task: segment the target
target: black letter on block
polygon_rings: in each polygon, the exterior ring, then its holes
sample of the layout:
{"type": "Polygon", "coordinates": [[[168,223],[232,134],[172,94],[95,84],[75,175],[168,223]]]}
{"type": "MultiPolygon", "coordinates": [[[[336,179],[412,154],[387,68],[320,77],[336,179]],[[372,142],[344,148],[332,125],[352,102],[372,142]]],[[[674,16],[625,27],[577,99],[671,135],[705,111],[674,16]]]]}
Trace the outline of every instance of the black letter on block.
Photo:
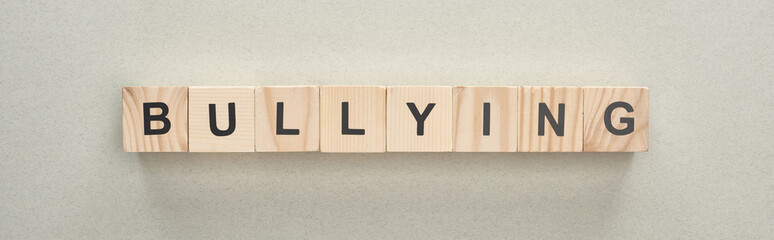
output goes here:
{"type": "Polygon", "coordinates": [[[489,136],[490,134],[490,104],[489,102],[485,102],[484,104],[483,115],[483,135],[485,136],[489,136]]]}
{"type": "Polygon", "coordinates": [[[349,112],[348,102],[343,102],[341,103],[342,109],[342,135],[365,135],[365,130],[363,129],[350,129],[349,126],[349,116],[348,112],[349,112]]]}
{"type": "Polygon", "coordinates": [[[417,122],[417,135],[419,136],[423,136],[424,134],[424,122],[435,105],[435,103],[429,103],[421,115],[419,112],[415,104],[411,102],[408,102],[407,104],[412,114],[417,122]]]}
{"type": "Polygon", "coordinates": [[[170,129],[171,125],[170,120],[166,117],[168,113],[168,107],[165,103],[157,102],[151,102],[149,103],[143,103],[143,107],[144,115],[143,117],[144,121],[144,135],[157,135],[166,134],[170,129]],[[163,123],[163,127],[160,129],[151,129],[151,121],[160,121],[163,123]],[[160,108],[162,112],[158,115],[150,115],[150,108],[160,108]]]}
{"type": "Polygon", "coordinates": [[[615,108],[624,108],[628,112],[633,112],[634,110],[632,106],[628,103],[624,102],[614,102],[607,107],[604,114],[604,122],[606,127],[608,131],[615,135],[626,135],[632,133],[634,130],[634,118],[620,118],[620,122],[626,123],[626,127],[623,129],[618,129],[614,128],[611,122],[612,118],[612,113],[615,108]]]}
{"type": "Polygon", "coordinates": [[[277,102],[276,121],[276,134],[279,135],[299,135],[300,131],[297,129],[284,129],[283,126],[284,106],[284,102],[277,102]]]}
{"type": "Polygon", "coordinates": [[[558,114],[558,123],[550,113],[548,106],[544,103],[539,103],[538,130],[538,136],[545,136],[545,124],[544,119],[549,121],[557,136],[564,136],[564,119],[565,105],[561,102],[558,106],[559,113],[558,114]]]}
{"type": "Polygon", "coordinates": [[[236,125],[235,108],[235,102],[230,102],[232,103],[228,103],[229,113],[229,124],[227,130],[223,131],[218,129],[217,125],[216,114],[216,104],[209,104],[210,128],[211,132],[216,136],[227,136],[233,133],[235,129],[236,125]]]}

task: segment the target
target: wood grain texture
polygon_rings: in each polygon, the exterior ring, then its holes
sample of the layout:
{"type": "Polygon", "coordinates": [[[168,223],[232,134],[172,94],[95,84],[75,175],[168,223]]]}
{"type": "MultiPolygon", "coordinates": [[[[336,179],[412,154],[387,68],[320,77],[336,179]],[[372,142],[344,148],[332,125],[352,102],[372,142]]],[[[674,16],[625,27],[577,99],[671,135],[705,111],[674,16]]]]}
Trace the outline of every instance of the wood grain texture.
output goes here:
{"type": "Polygon", "coordinates": [[[255,95],[256,117],[256,134],[255,147],[257,152],[286,152],[319,151],[319,88],[315,86],[290,86],[288,87],[257,87],[255,95]],[[277,102],[283,102],[283,129],[298,129],[298,135],[287,135],[277,134],[277,102]]]}
{"type": "Polygon", "coordinates": [[[386,91],[384,87],[376,86],[321,86],[320,91],[320,151],[325,152],[385,152],[386,106],[386,91]],[[342,135],[342,102],[348,102],[349,112],[349,127],[355,129],[365,129],[365,135],[342,135]]]}
{"type": "Polygon", "coordinates": [[[254,87],[189,87],[189,151],[194,152],[255,152],[255,112],[254,87]],[[217,136],[213,134],[210,128],[210,123],[209,104],[216,104],[216,123],[219,130],[227,130],[229,123],[229,116],[228,103],[235,102],[235,109],[236,125],[233,133],[226,136],[217,136]]]}
{"type": "MultiPolygon", "coordinates": [[[[129,152],[188,152],[188,87],[123,87],[122,92],[123,118],[122,117],[124,151],[129,152]],[[161,102],[166,104],[168,108],[168,112],[166,116],[170,123],[170,128],[167,133],[158,135],[144,135],[144,114],[143,103],[149,103],[151,102],[161,102]]],[[[151,129],[161,129],[164,123],[160,121],[150,121],[151,129]]],[[[161,113],[161,110],[157,108],[152,108],[150,115],[157,115],[161,113]]]]}
{"type": "Polygon", "coordinates": [[[518,109],[519,105],[518,92],[519,87],[468,87],[460,86],[454,88],[453,95],[454,108],[453,115],[453,139],[454,143],[453,151],[458,152],[517,152],[518,143],[518,109]],[[489,103],[489,135],[484,135],[484,103],[489,103]]]}
{"type": "Polygon", "coordinates": [[[452,148],[452,88],[448,86],[399,86],[399,87],[387,87],[387,152],[450,152],[452,148]],[[430,102],[435,104],[424,122],[424,135],[417,135],[417,121],[407,105],[409,102],[414,103],[419,113],[423,113],[430,102]]]}
{"type": "Polygon", "coordinates": [[[633,87],[584,87],[584,152],[648,152],[649,118],[649,93],[647,88],[633,87]],[[633,118],[634,122],[633,132],[625,135],[615,135],[608,130],[605,124],[605,112],[609,105],[615,102],[624,102],[631,105],[633,112],[628,112],[622,108],[617,108],[611,112],[610,125],[616,129],[625,129],[628,125],[625,123],[621,122],[621,118],[633,118]]]}
{"type": "Polygon", "coordinates": [[[520,99],[520,112],[519,147],[518,151],[523,152],[581,152],[583,149],[583,100],[582,89],[578,87],[521,87],[519,99],[520,99]],[[565,105],[565,113],[564,136],[558,136],[547,120],[540,119],[538,111],[540,103],[546,103],[551,113],[558,122],[559,104],[562,103],[565,105]],[[538,131],[538,127],[539,121],[545,121],[545,135],[539,136],[538,131]]]}

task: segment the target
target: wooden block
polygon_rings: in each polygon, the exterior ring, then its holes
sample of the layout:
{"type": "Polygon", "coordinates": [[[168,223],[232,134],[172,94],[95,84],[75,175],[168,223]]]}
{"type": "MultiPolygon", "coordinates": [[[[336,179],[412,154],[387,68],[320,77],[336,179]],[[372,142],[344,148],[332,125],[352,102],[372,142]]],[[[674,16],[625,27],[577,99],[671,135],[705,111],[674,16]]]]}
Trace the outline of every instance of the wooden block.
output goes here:
{"type": "Polygon", "coordinates": [[[289,87],[257,87],[255,95],[256,133],[255,148],[257,152],[286,152],[319,151],[319,88],[315,86],[291,86],[289,87]]]}
{"type": "Polygon", "coordinates": [[[254,87],[189,87],[189,151],[194,152],[255,152],[255,112],[254,87]]]}
{"type": "Polygon", "coordinates": [[[322,86],[320,90],[320,151],[325,152],[385,152],[385,147],[386,111],[385,109],[386,91],[384,87],[372,86],[322,86]]]}
{"type": "Polygon", "coordinates": [[[623,87],[584,87],[584,152],[648,152],[649,93],[647,88],[623,87]]]}
{"type": "Polygon", "coordinates": [[[450,152],[452,148],[452,88],[448,86],[403,86],[401,87],[388,87],[387,92],[387,151],[392,152],[450,152]]]}
{"type": "Polygon", "coordinates": [[[123,137],[124,151],[129,152],[188,152],[188,87],[124,87],[122,91],[123,113],[123,137]]]}
{"type": "Polygon", "coordinates": [[[453,114],[454,152],[516,152],[518,136],[518,87],[461,87],[454,87],[453,95],[454,109],[453,114]]]}
{"type": "Polygon", "coordinates": [[[521,87],[520,96],[520,112],[519,147],[518,151],[523,152],[581,152],[583,148],[583,100],[582,89],[578,87],[521,87]]]}

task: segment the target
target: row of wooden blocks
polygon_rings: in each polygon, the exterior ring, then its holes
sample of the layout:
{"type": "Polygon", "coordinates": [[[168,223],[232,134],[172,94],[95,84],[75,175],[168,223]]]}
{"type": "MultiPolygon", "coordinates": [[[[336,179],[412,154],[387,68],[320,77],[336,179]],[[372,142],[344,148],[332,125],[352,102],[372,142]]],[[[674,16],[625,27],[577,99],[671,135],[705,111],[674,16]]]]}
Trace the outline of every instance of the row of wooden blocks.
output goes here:
{"type": "Polygon", "coordinates": [[[128,152],[274,152],[313,151],[332,152],[607,152],[635,152],[648,150],[648,89],[640,87],[524,87],[376,86],[289,86],[285,87],[124,87],[122,91],[123,101],[123,134],[124,150],[128,152]]]}

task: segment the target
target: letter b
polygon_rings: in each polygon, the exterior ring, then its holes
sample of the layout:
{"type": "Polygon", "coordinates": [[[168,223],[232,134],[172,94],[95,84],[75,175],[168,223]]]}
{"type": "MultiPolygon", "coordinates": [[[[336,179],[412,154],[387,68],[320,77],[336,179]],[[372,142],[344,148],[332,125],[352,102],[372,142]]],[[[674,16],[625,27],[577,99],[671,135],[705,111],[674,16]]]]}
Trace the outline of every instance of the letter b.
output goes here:
{"type": "Polygon", "coordinates": [[[147,103],[143,103],[143,109],[144,135],[160,135],[165,134],[170,131],[171,125],[170,120],[166,117],[169,111],[168,107],[165,103],[159,102],[151,102],[147,103]],[[151,121],[160,121],[163,123],[163,127],[160,129],[151,129],[151,121]],[[150,110],[152,108],[157,108],[161,109],[161,113],[158,115],[151,115],[150,110]]]}

